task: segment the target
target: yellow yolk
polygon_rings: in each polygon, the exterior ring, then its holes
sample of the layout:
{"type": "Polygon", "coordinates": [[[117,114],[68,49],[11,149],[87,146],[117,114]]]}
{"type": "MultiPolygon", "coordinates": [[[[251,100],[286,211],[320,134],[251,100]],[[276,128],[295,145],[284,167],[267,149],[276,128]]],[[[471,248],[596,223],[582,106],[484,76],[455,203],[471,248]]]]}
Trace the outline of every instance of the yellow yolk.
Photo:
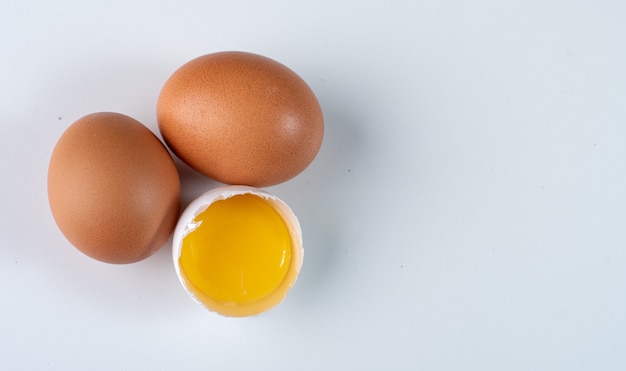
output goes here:
{"type": "Polygon", "coordinates": [[[271,294],[283,283],[290,267],[292,256],[292,240],[287,226],[278,212],[263,198],[249,194],[235,196],[214,202],[193,220],[200,225],[183,238],[179,262],[181,273],[189,288],[198,299],[210,308],[219,311],[218,307],[250,303],[262,299],[271,294]]]}

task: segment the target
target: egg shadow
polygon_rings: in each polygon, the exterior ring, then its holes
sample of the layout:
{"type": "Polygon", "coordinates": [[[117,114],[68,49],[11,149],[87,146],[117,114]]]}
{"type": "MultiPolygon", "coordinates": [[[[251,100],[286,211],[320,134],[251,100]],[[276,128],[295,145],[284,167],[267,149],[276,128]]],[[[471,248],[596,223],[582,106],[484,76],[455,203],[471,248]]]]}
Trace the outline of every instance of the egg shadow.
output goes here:
{"type": "Polygon", "coordinates": [[[223,184],[212,179],[200,173],[189,166],[177,157],[172,155],[179,174],[181,185],[181,211],[185,209],[191,202],[207,191],[223,185],[223,184]]]}
{"type": "Polygon", "coordinates": [[[341,286],[341,281],[351,272],[342,265],[346,262],[346,252],[353,248],[347,242],[346,233],[347,221],[352,220],[351,210],[356,203],[361,202],[354,194],[354,188],[360,186],[354,174],[363,171],[376,171],[368,167],[367,159],[364,155],[368,144],[368,136],[359,124],[366,118],[360,116],[359,110],[354,105],[342,104],[342,100],[337,93],[330,95],[319,94],[318,98],[324,110],[325,124],[324,142],[316,159],[303,174],[279,187],[277,191],[295,210],[302,226],[305,252],[303,267],[297,282],[290,294],[289,303],[297,308],[297,312],[309,312],[325,305],[327,292],[341,286]]]}

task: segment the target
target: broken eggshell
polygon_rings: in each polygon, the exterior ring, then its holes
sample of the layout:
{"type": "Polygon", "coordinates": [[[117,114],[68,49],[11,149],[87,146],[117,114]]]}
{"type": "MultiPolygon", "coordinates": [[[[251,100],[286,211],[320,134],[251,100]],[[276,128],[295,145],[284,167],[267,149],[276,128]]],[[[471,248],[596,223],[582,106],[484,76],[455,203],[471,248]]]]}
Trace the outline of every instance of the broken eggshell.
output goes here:
{"type": "Polygon", "coordinates": [[[174,232],[172,253],[175,270],[178,277],[185,290],[191,297],[195,301],[209,310],[225,316],[241,317],[255,315],[268,310],[282,302],[290,289],[295,282],[302,266],[304,252],[302,244],[302,234],[300,225],[297,218],[289,206],[277,197],[261,189],[249,186],[233,185],[227,185],[210,190],[200,196],[189,204],[182,213],[174,232]],[[184,238],[198,228],[200,223],[193,221],[215,202],[221,200],[225,200],[238,195],[247,195],[249,194],[262,198],[279,214],[288,229],[291,240],[291,262],[284,279],[272,292],[257,300],[240,304],[224,303],[208,298],[200,292],[198,288],[186,279],[181,266],[181,255],[184,238]]]}

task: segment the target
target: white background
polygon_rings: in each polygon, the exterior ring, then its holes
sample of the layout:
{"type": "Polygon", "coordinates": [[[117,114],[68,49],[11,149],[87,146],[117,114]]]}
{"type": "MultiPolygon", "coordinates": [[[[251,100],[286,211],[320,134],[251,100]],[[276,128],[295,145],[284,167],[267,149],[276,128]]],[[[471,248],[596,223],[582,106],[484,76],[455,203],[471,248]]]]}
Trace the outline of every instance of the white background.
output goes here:
{"type": "MultiPolygon", "coordinates": [[[[291,1],[1,1],[0,14],[0,370],[626,370],[626,4],[622,1],[486,1],[291,1]],[[150,259],[134,265],[116,266],[95,262],[75,250],[56,228],[47,204],[46,180],[49,157],[58,137],[75,119],[95,111],[116,111],[135,117],[156,133],[155,103],[162,84],[175,69],[196,56],[223,50],[243,50],[263,54],[286,64],[306,80],[320,100],[326,119],[325,141],[317,158],[307,170],[287,183],[267,189],[292,206],[302,223],[306,253],[302,274],[285,302],[270,312],[254,318],[228,319],[206,312],[186,295],[175,276],[168,245],[150,259]]],[[[180,165],[184,203],[217,184],[180,165]]]]}

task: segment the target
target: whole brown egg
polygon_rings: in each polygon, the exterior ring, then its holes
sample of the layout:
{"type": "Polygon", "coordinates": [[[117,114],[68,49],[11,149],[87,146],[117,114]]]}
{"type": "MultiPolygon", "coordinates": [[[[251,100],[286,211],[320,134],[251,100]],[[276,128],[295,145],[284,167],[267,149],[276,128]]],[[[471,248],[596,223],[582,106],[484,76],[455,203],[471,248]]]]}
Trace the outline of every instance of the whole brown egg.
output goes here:
{"type": "Polygon", "coordinates": [[[159,130],[170,149],[182,160],[196,170],[222,183],[249,185],[257,187],[275,185],[296,176],[310,164],[320,149],[324,130],[323,114],[317,99],[308,85],[294,72],[282,64],[271,59],[255,54],[243,52],[220,52],[199,57],[182,66],[167,80],[159,96],[157,107],[159,130]]]}
{"type": "Polygon", "coordinates": [[[152,132],[138,121],[119,113],[103,112],[84,116],[71,125],[59,139],[51,155],[48,174],[48,196],[51,210],[57,224],[64,235],[76,248],[92,258],[109,263],[132,263],[147,258],[164,245],[174,229],[179,213],[180,182],[177,170],[166,148],[152,132]]]}

